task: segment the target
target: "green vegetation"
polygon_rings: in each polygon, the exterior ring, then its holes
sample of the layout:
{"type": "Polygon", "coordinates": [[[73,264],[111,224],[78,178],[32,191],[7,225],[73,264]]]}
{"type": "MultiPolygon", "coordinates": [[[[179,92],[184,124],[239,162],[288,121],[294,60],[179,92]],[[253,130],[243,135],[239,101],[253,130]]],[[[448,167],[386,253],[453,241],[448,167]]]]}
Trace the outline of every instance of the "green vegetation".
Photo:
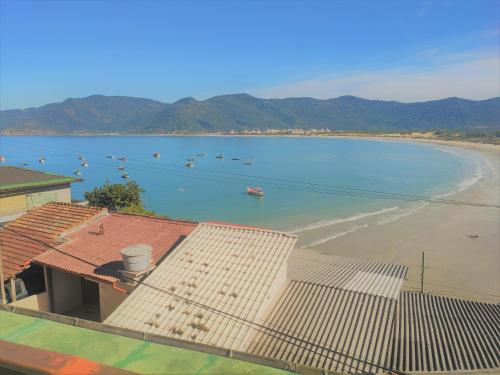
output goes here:
{"type": "Polygon", "coordinates": [[[89,204],[93,206],[104,207],[111,211],[118,211],[124,213],[144,215],[162,217],[153,211],[147,210],[144,206],[140,195],[145,191],[136,182],[131,181],[124,184],[111,184],[107,183],[103,186],[94,188],[91,192],[85,192],[85,199],[89,201],[89,204]]]}
{"type": "Polygon", "coordinates": [[[349,132],[354,131],[383,132],[447,130],[451,131],[488,133],[500,130],[500,97],[478,101],[454,98],[415,103],[404,103],[393,101],[369,100],[348,96],[325,100],[308,98],[266,99],[256,98],[246,94],[234,94],[214,97],[203,101],[186,98],[170,104],[138,98],[95,95],[80,99],[69,99],[63,102],[24,110],[1,110],[0,123],[0,132],[29,134],[80,133],[132,133],[136,134],[153,133],[186,133],[242,131],[257,129],[276,129],[285,131],[290,128],[303,129],[316,129],[327,128],[331,131],[349,132]]]}

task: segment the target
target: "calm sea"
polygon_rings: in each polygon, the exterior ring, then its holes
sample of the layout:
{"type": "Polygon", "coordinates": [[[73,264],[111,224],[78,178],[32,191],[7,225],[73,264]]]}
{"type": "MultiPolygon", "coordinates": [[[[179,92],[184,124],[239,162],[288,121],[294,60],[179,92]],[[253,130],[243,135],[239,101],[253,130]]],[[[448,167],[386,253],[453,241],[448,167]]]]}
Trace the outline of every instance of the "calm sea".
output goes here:
{"type": "Polygon", "coordinates": [[[481,177],[483,170],[478,155],[468,151],[460,151],[442,146],[396,142],[342,139],[273,137],[236,137],[78,136],[9,136],[0,138],[0,154],[7,158],[5,164],[21,166],[25,162],[29,168],[73,176],[75,169],[80,169],[84,181],[73,185],[73,198],[83,198],[84,192],[106,182],[123,183],[122,173],[126,173],[146,190],[143,197],[147,207],[167,216],[200,220],[216,220],[305,232],[321,231],[321,237],[313,242],[319,243],[363,228],[365,218],[375,219],[375,224],[384,224],[409,214],[423,203],[377,197],[363,190],[431,196],[447,194],[467,188],[481,177]],[[266,195],[261,198],[245,194],[246,186],[261,186],[266,195]],[[196,160],[193,169],[185,167],[186,159],[192,157],[196,160]],[[87,168],[81,167],[78,156],[83,156],[89,163],[87,168]],[[125,163],[106,157],[107,155],[129,158],[125,163]],[[47,159],[43,165],[37,161],[42,155],[47,159]],[[151,155],[158,151],[162,156],[157,160],[151,155]],[[125,165],[125,171],[117,170],[120,165],[125,165]],[[223,154],[225,159],[216,159],[218,154],[223,154]],[[207,156],[196,156],[204,152],[207,156]]]}

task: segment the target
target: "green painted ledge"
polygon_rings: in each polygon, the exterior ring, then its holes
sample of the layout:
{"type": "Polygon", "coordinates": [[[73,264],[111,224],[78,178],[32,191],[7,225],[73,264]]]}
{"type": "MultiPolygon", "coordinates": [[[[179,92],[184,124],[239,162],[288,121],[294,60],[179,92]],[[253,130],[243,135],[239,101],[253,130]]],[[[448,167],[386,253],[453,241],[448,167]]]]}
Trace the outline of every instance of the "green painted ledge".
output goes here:
{"type": "Polygon", "coordinates": [[[49,186],[61,184],[72,183],[79,180],[69,177],[61,177],[59,178],[55,178],[50,180],[40,181],[28,182],[16,184],[2,185],[0,186],[0,190],[2,191],[18,189],[32,188],[45,186],[49,186]]]}
{"type": "Polygon", "coordinates": [[[284,375],[293,373],[277,369],[251,363],[199,352],[129,338],[72,326],[56,322],[3,311],[0,311],[0,339],[16,343],[82,357],[100,363],[119,368],[146,374],[232,374],[284,375]]]}

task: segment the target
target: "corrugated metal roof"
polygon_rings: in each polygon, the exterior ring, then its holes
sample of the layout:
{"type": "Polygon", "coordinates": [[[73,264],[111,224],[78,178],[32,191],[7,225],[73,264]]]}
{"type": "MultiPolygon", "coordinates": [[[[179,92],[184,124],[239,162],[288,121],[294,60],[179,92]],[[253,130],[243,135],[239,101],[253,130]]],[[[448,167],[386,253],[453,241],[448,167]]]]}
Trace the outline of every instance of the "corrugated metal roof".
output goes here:
{"type": "Polygon", "coordinates": [[[144,281],[106,320],[107,324],[224,347],[244,351],[246,343],[254,333],[248,326],[164,292],[165,291],[206,306],[251,321],[255,321],[263,306],[267,303],[273,286],[277,281],[279,270],[284,269],[286,260],[295,244],[297,236],[273,231],[221,225],[201,223],[179,246],[173,253],[152,272],[144,281]]]}
{"type": "Polygon", "coordinates": [[[366,293],[379,296],[397,299],[403,282],[407,272],[407,267],[395,264],[380,263],[367,260],[336,256],[323,255],[309,250],[296,249],[289,258],[288,267],[288,278],[292,280],[296,280],[328,286],[341,288],[357,292],[366,293]]]}
{"type": "Polygon", "coordinates": [[[500,356],[500,306],[496,304],[491,304],[412,292],[402,292],[398,305],[394,329],[392,333],[392,346],[388,356],[391,366],[403,371],[455,371],[499,368],[500,356]]]}
{"type": "Polygon", "coordinates": [[[307,344],[288,338],[284,339],[278,334],[260,334],[250,346],[250,351],[255,354],[295,363],[321,368],[333,371],[352,373],[381,372],[381,367],[385,364],[389,341],[389,335],[396,303],[394,299],[298,281],[291,281],[264,325],[311,343],[307,344]]]}
{"type": "Polygon", "coordinates": [[[140,243],[150,245],[152,249],[152,259],[153,263],[157,262],[177,245],[196,227],[198,223],[139,215],[115,213],[110,214],[64,237],[65,243],[57,245],[57,250],[51,250],[37,257],[32,261],[79,275],[89,276],[93,278],[109,282],[118,282],[117,271],[123,268],[120,250],[127,246],[140,243]]]}
{"type": "Polygon", "coordinates": [[[86,207],[64,203],[53,202],[37,208],[16,219],[5,224],[5,228],[0,229],[0,239],[2,248],[3,270],[4,279],[8,279],[24,269],[31,261],[35,257],[40,255],[61,242],[61,236],[73,229],[107,213],[107,209],[101,209],[93,207],[86,207]]]}

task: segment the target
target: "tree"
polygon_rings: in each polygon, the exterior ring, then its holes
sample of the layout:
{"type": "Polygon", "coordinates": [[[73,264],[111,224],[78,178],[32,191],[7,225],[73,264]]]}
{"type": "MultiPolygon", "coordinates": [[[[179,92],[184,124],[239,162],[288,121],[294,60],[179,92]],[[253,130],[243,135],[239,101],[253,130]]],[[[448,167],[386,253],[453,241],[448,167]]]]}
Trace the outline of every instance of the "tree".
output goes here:
{"type": "Polygon", "coordinates": [[[95,187],[91,192],[85,192],[85,199],[88,200],[90,205],[107,208],[111,211],[118,211],[132,206],[135,207],[144,209],[140,194],[144,191],[136,182],[132,181],[125,184],[111,184],[107,183],[100,187],[95,187]]]}

